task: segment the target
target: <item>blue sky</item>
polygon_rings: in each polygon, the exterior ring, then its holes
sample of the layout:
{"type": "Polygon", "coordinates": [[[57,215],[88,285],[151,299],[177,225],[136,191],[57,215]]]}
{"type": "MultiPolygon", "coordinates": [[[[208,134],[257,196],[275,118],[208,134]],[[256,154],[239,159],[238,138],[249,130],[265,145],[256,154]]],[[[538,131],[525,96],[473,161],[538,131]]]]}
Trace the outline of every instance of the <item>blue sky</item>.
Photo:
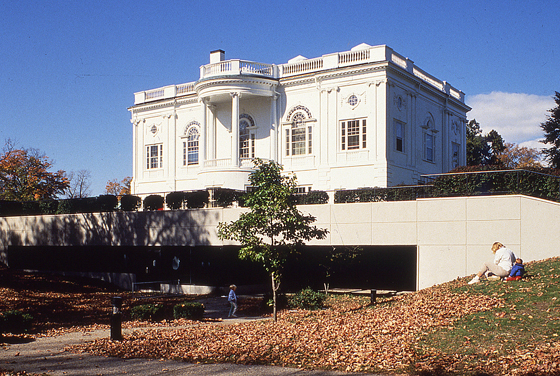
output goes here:
{"type": "Polygon", "coordinates": [[[560,12],[557,1],[371,1],[226,1],[118,1],[3,0],[0,8],[0,143],[9,138],[26,148],[38,148],[55,161],[54,168],[68,171],[91,170],[92,195],[103,194],[107,180],[121,179],[132,174],[132,128],[127,108],[133,105],[133,92],[198,80],[199,66],[208,63],[210,50],[224,49],[227,57],[279,64],[299,55],[311,58],[334,52],[345,51],[361,43],[373,45],[386,44],[431,74],[465,92],[472,111],[467,117],[477,119],[485,132],[495,129],[509,142],[536,146],[543,133],[538,125],[546,119],[546,111],[553,107],[552,95],[560,89],[560,12]]]}

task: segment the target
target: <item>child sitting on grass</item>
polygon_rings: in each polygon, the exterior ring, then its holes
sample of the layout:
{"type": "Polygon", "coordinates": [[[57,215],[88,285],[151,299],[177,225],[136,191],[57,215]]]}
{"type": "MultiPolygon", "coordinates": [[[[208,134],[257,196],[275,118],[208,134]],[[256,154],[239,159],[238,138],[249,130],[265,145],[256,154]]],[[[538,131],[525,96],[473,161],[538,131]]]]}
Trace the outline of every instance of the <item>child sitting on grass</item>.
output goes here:
{"type": "Polygon", "coordinates": [[[516,262],[513,266],[509,275],[505,280],[506,281],[511,281],[520,280],[523,276],[525,274],[525,270],[522,259],[518,258],[517,257],[516,262]]]}

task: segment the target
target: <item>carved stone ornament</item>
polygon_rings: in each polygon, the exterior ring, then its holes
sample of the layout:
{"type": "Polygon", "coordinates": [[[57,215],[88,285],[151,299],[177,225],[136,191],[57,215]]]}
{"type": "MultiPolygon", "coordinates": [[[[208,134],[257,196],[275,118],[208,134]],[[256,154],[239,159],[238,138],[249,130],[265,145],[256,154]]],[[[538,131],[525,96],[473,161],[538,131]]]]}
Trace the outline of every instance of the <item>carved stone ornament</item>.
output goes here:
{"type": "Polygon", "coordinates": [[[406,99],[405,99],[400,95],[395,95],[394,98],[394,104],[397,108],[399,111],[406,110],[407,105],[406,103],[406,99]]]}
{"type": "Polygon", "coordinates": [[[350,106],[352,110],[356,108],[363,102],[365,103],[365,93],[358,94],[354,93],[353,93],[348,96],[341,99],[341,103],[343,106],[346,105],[350,106]]]}
{"type": "Polygon", "coordinates": [[[153,136],[155,137],[160,130],[160,125],[158,124],[152,124],[147,127],[147,131],[153,136]]]}
{"type": "Polygon", "coordinates": [[[459,123],[455,120],[453,120],[452,123],[451,128],[455,135],[458,135],[460,130],[459,127],[459,123]]]}

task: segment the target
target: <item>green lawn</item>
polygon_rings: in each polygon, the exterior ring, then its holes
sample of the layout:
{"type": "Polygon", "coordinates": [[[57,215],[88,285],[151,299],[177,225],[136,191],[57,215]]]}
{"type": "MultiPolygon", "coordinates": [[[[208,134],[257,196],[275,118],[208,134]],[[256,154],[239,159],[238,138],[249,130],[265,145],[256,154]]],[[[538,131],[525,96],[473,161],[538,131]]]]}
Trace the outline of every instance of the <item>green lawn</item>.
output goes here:
{"type": "Polygon", "coordinates": [[[501,298],[504,304],[489,311],[480,312],[459,318],[452,326],[439,328],[422,336],[416,347],[419,356],[428,358],[443,357],[449,362],[448,368],[460,371],[483,369],[521,370],[529,366],[535,372],[549,370],[560,362],[557,346],[560,332],[560,257],[540,262],[530,263],[526,268],[529,276],[521,281],[506,282],[485,280],[480,283],[466,286],[463,281],[455,281],[450,291],[472,295],[479,294],[501,298]]]}

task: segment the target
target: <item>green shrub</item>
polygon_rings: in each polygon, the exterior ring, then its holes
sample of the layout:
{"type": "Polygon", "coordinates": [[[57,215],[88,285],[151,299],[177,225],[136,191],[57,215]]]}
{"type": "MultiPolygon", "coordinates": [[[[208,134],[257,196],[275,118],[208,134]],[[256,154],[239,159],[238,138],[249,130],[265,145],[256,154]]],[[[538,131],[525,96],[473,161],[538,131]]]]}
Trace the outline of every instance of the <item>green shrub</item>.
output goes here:
{"type": "Polygon", "coordinates": [[[168,208],[172,210],[182,209],[183,208],[183,204],[186,198],[186,196],[185,192],[179,191],[175,191],[177,192],[170,192],[170,193],[166,195],[165,201],[167,205],[168,208]]]}
{"type": "Polygon", "coordinates": [[[294,195],[294,197],[296,204],[300,205],[323,204],[328,203],[329,199],[328,193],[324,191],[310,191],[305,194],[294,195]]]}
{"type": "Polygon", "coordinates": [[[335,193],[334,202],[337,203],[352,203],[357,202],[360,200],[359,199],[355,191],[356,190],[337,190],[335,193]]]}
{"type": "Polygon", "coordinates": [[[225,208],[231,206],[235,201],[239,201],[240,196],[244,194],[244,192],[231,189],[223,188],[213,188],[213,199],[216,206],[225,208]]]}
{"type": "Polygon", "coordinates": [[[39,205],[41,213],[42,214],[49,215],[56,214],[58,209],[59,204],[58,200],[42,200],[44,201],[40,201],[39,205]]]}
{"type": "Polygon", "coordinates": [[[101,212],[110,212],[115,210],[118,204],[118,198],[114,195],[101,195],[97,197],[97,209],[101,212]]]}
{"type": "Polygon", "coordinates": [[[22,203],[22,214],[25,215],[37,215],[41,214],[40,206],[40,202],[38,201],[25,201],[23,202],[22,203]]]}
{"type": "Polygon", "coordinates": [[[21,202],[5,200],[0,200],[0,216],[8,216],[21,215],[23,209],[22,208],[22,204],[21,202]]]}
{"type": "Polygon", "coordinates": [[[163,305],[159,304],[145,304],[136,306],[131,309],[131,319],[139,321],[160,321],[164,319],[164,309],[163,305]]]}
{"type": "Polygon", "coordinates": [[[22,313],[22,312],[15,310],[0,312],[0,333],[12,333],[14,334],[26,332],[30,329],[33,318],[31,315],[22,313]]]}
{"type": "Polygon", "coordinates": [[[310,310],[319,309],[323,307],[323,303],[326,298],[326,294],[319,292],[315,291],[308,287],[298,292],[289,298],[288,303],[290,307],[295,308],[306,309],[310,310]]]}
{"type": "Polygon", "coordinates": [[[135,211],[139,208],[141,204],[141,200],[140,197],[132,195],[123,195],[120,200],[120,206],[121,210],[126,211],[135,211]]]}
{"type": "Polygon", "coordinates": [[[203,304],[199,302],[184,302],[174,306],[173,310],[173,314],[175,319],[181,319],[179,318],[189,319],[202,320],[205,308],[203,304]]]}
{"type": "Polygon", "coordinates": [[[152,211],[157,210],[162,210],[163,208],[164,199],[162,196],[158,195],[150,195],[145,198],[143,202],[144,208],[144,210],[152,211]]]}
{"type": "Polygon", "coordinates": [[[204,190],[199,190],[197,191],[187,192],[185,193],[186,197],[187,205],[188,208],[204,208],[206,204],[207,204],[209,199],[209,195],[208,191],[204,190]]]}

